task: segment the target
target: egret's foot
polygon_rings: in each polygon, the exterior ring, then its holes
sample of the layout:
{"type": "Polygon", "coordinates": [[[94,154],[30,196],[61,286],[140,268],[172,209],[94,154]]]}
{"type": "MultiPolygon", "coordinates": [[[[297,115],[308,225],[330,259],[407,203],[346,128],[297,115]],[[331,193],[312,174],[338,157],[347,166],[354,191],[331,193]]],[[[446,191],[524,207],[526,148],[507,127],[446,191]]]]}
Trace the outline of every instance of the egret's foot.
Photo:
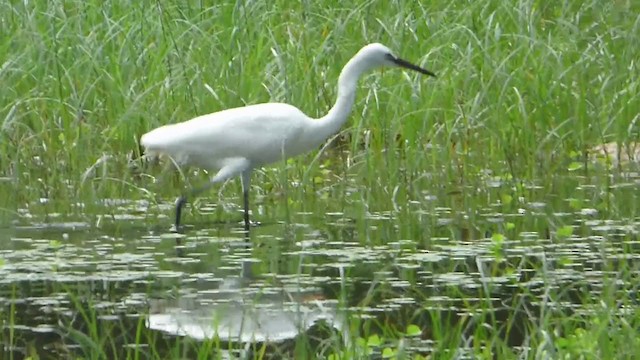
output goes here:
{"type": "Polygon", "coordinates": [[[247,234],[249,233],[251,228],[259,226],[261,224],[260,222],[252,221],[246,221],[245,219],[244,224],[244,230],[247,234]]]}
{"type": "MultiPolygon", "coordinates": [[[[178,226],[175,224],[173,225],[172,225],[169,231],[170,232],[172,233],[183,234],[183,226],[178,226]]],[[[178,237],[177,239],[179,239],[178,237]]]]}
{"type": "Polygon", "coordinates": [[[250,221],[249,223],[251,227],[257,227],[261,225],[261,222],[257,221],[250,221]]]}
{"type": "Polygon", "coordinates": [[[249,222],[243,221],[245,222],[240,222],[246,226],[244,227],[256,227],[261,225],[261,223],[257,221],[247,221],[249,222]]]}

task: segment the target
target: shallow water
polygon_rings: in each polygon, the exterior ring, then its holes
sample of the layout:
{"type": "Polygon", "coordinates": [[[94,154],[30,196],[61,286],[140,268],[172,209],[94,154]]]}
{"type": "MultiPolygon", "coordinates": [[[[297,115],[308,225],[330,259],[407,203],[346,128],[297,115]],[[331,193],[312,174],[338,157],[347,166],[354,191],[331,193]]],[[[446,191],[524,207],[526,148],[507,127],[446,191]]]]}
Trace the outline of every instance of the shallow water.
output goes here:
{"type": "MultiPolygon", "coordinates": [[[[104,213],[70,220],[58,213],[40,217],[23,208],[0,242],[0,303],[13,332],[2,339],[18,354],[40,353],[53,358],[83,354],[89,341],[83,334],[98,331],[118,345],[106,350],[109,358],[152,348],[170,350],[178,341],[198,341],[215,336],[231,345],[230,355],[251,353],[246,344],[260,342],[289,350],[291,342],[306,333],[316,338],[339,337],[347,346],[354,341],[348,324],[356,319],[368,321],[369,332],[390,325],[402,329],[411,323],[421,327],[421,336],[407,338],[402,347],[405,352],[427,354],[438,351],[433,329],[465,322],[462,336],[471,336],[477,327],[489,324],[509,327],[496,329],[510,346],[520,352],[527,353],[527,327],[547,314],[590,313],[604,294],[626,300],[638,293],[638,283],[630,282],[628,274],[638,270],[640,255],[640,219],[635,213],[640,179],[635,173],[609,180],[605,188],[600,180],[574,177],[566,180],[568,190],[562,194],[537,194],[533,185],[529,199],[514,199],[514,203],[474,201],[475,209],[463,211],[441,205],[442,194],[425,192],[425,200],[406,204],[411,213],[388,210],[368,213],[359,220],[344,211],[304,211],[289,214],[288,221],[279,220],[280,212],[261,213],[269,204],[259,205],[256,217],[263,222],[247,237],[241,232],[240,215],[232,203],[223,212],[228,221],[220,221],[217,203],[199,202],[200,215],[187,214],[184,234],[171,233],[172,202],[150,205],[147,201],[113,200],[103,201],[104,213]]],[[[505,185],[494,179],[481,192],[501,191],[505,185]]],[[[471,349],[461,346],[456,357],[465,358],[471,349]]],[[[621,302],[618,311],[628,311],[627,304],[621,302]]],[[[32,207],[47,201],[39,198],[32,207]]]]}

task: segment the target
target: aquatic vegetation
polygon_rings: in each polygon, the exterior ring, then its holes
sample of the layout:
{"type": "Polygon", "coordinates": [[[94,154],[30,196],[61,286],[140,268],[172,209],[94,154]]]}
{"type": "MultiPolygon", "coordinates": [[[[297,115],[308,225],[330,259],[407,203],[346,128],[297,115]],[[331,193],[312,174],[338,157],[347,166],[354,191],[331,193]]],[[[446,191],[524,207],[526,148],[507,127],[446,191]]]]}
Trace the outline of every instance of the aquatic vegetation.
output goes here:
{"type": "Polygon", "coordinates": [[[329,0],[293,3],[259,1],[206,5],[171,1],[120,3],[71,0],[66,2],[11,2],[0,4],[0,50],[0,190],[0,325],[1,358],[209,358],[216,356],[252,358],[633,358],[640,350],[638,335],[638,163],[594,160],[592,149],[614,142],[621,149],[632,149],[638,140],[638,20],[637,2],[452,2],[369,1],[350,5],[329,0]],[[325,113],[335,97],[335,83],[342,65],[362,44],[380,41],[439,73],[437,81],[424,82],[400,71],[367,75],[346,128],[315,152],[254,172],[252,218],[262,224],[243,237],[239,180],[225,183],[216,194],[201,196],[185,209],[192,219],[183,234],[170,233],[175,195],[185,184],[205,182],[205,171],[178,172],[170,161],[145,162],[140,159],[139,136],[152,128],[225,108],[267,101],[286,101],[315,116],[325,113]],[[257,335],[264,323],[286,325],[278,338],[257,335]]]}

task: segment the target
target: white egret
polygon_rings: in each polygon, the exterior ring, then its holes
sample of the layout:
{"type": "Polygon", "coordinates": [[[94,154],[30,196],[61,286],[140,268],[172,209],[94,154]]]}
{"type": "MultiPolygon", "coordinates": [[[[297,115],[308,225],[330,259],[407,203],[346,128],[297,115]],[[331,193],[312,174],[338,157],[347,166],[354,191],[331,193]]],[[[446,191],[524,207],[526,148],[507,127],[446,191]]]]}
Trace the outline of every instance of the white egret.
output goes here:
{"type": "MultiPolygon", "coordinates": [[[[162,126],[143,135],[139,141],[148,155],[166,155],[174,159],[177,164],[194,166],[218,171],[206,185],[192,190],[189,196],[194,196],[221,182],[238,175],[241,177],[244,200],[244,220],[245,230],[249,231],[249,199],[250,177],[253,169],[307,152],[317,147],[338,131],[348,118],[353,106],[358,78],[368,70],[381,66],[402,67],[435,77],[433,73],[398,57],[388,48],[381,44],[373,43],[365,46],[345,65],[339,76],[336,102],[326,115],[318,119],[313,119],[294,106],[283,103],[265,103],[229,109],[197,117],[189,121],[162,126]]],[[[175,229],[179,230],[182,208],[187,200],[187,195],[182,195],[176,201],[175,229]]]]}

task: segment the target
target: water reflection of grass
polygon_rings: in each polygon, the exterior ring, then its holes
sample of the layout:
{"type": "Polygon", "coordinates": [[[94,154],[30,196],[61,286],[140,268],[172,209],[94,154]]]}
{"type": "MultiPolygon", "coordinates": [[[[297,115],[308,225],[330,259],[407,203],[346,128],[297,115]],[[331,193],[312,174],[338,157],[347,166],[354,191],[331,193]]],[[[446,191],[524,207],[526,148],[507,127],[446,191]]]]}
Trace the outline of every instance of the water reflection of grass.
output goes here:
{"type": "MultiPolygon", "coordinates": [[[[46,236],[35,249],[59,254],[52,270],[60,271],[92,250],[103,257],[122,252],[172,253],[172,242],[138,240],[163,229],[171,210],[167,202],[186,181],[203,182],[205,174],[176,174],[130,162],[138,156],[137,137],[150,128],[223,108],[264,101],[289,101],[314,116],[326,112],[336,93],[334,84],[343,63],[366,42],[381,41],[408,58],[421,60],[441,76],[434,82],[389,71],[368,77],[363,83],[350,124],[321,155],[313,153],[254,174],[255,219],[267,224],[252,237],[258,273],[297,274],[300,264],[285,255],[296,242],[354,242],[357,249],[385,248],[372,259],[361,259],[348,275],[372,281],[372,271],[387,271],[409,284],[405,287],[364,282],[365,292],[350,305],[372,308],[393,298],[412,298],[416,304],[391,305],[373,318],[350,317],[351,348],[322,330],[317,338],[308,335],[284,352],[272,349],[266,353],[356,357],[372,349],[390,355],[412,346],[409,325],[425,326],[420,339],[432,341],[439,357],[514,357],[625,358],[638,352],[636,295],[637,179],[632,170],[589,163],[590,148],[607,142],[629,144],[638,140],[638,36],[636,2],[508,3],[496,2],[459,3],[371,2],[350,6],[327,1],[300,4],[256,2],[205,7],[179,3],[25,2],[3,5],[0,72],[0,199],[2,295],[11,301],[0,310],[3,343],[36,349],[39,343],[24,345],[15,336],[23,315],[16,281],[26,287],[33,273],[51,259],[26,269],[13,267],[28,258],[11,257],[33,245],[19,240],[22,225],[77,222],[101,234],[60,230],[46,236]],[[541,264],[570,273],[599,276],[597,292],[587,282],[567,283],[556,293],[533,294],[521,284],[498,305],[489,300],[472,264],[466,265],[395,262],[394,250],[414,254],[450,250],[453,258],[466,256],[458,242],[475,244],[489,260],[484,277],[509,279],[516,272],[541,274],[541,264]],[[552,260],[519,266],[518,243],[535,238],[552,260]],[[424,279],[447,280],[451,273],[463,273],[480,293],[468,294],[447,286],[425,290],[424,279]],[[461,313],[447,313],[434,295],[449,297],[461,313]],[[521,345],[509,341],[513,328],[526,335],[521,345]],[[70,243],[87,252],[64,253],[70,243]]],[[[85,328],[62,322],[61,332],[70,339],[61,346],[73,350],[81,343],[86,358],[99,358],[124,343],[141,344],[123,352],[131,357],[168,358],[189,348],[202,358],[224,343],[152,340],[159,336],[135,324],[103,329],[99,311],[84,311],[85,328]]],[[[191,223],[200,236],[184,246],[209,246],[200,250],[207,255],[188,272],[206,273],[230,251],[235,224],[239,219],[239,183],[231,182],[193,205],[191,223]],[[229,224],[202,229],[213,221],[229,224]]],[[[91,308],[99,300],[71,292],[73,309],[91,308]]],[[[333,292],[334,298],[353,298],[352,288],[347,293],[333,292]]],[[[163,263],[166,271],[183,263],[163,263]]]]}

